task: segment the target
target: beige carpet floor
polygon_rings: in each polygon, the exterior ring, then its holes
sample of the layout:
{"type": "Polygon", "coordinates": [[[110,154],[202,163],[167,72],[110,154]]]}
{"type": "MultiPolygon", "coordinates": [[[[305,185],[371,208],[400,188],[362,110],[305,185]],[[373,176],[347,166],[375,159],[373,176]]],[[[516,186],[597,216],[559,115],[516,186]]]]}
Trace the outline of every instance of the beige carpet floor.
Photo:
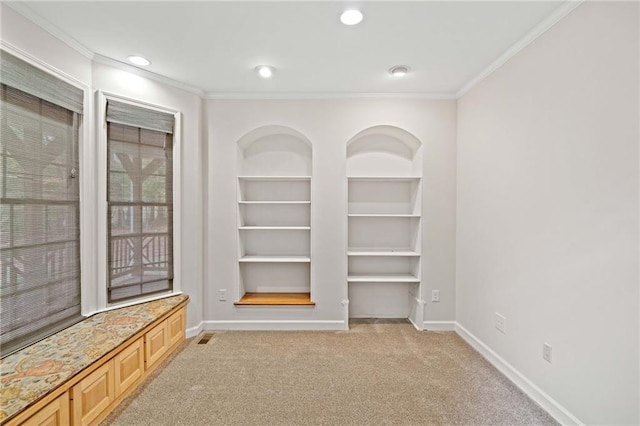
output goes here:
{"type": "Polygon", "coordinates": [[[453,332],[418,332],[410,324],[396,321],[356,321],[347,332],[215,332],[208,344],[198,344],[198,339],[191,339],[110,416],[102,425],[444,425],[538,425],[557,424],[554,420],[453,332]]]}

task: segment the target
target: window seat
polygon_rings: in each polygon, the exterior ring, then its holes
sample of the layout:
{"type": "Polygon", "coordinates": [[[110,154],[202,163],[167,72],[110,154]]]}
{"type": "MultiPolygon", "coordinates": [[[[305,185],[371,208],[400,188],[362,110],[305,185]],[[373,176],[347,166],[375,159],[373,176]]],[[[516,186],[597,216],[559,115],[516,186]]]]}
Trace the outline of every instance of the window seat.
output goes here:
{"type": "Polygon", "coordinates": [[[0,424],[12,425],[25,424],[93,424],[100,421],[185,339],[185,307],[189,299],[188,295],[178,295],[96,314],[76,324],[0,360],[1,389],[0,398],[0,424]]]}

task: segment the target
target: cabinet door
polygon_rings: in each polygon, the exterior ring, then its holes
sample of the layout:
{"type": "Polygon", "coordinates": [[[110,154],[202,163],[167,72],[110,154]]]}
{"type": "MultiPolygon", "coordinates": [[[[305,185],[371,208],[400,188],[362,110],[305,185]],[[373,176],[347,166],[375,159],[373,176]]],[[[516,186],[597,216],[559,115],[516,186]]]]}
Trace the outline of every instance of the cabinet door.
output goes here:
{"type": "Polygon", "coordinates": [[[144,372],[144,349],[143,340],[141,337],[114,357],[115,381],[115,396],[118,397],[124,393],[141,378],[144,372]]]}
{"type": "Polygon", "coordinates": [[[70,424],[69,411],[69,397],[67,392],[64,392],[61,396],[51,402],[20,425],[29,426],[65,426],[70,424]]]}
{"type": "Polygon", "coordinates": [[[144,338],[145,350],[145,367],[147,370],[151,368],[162,359],[169,347],[169,338],[168,333],[167,322],[166,320],[161,323],[145,334],[144,338]]]}
{"type": "Polygon", "coordinates": [[[111,403],[115,399],[114,390],[114,367],[113,360],[111,360],[89,375],[72,388],[73,420],[74,426],[84,425],[88,425],[102,413],[111,403]]]}
{"type": "Polygon", "coordinates": [[[167,319],[167,324],[169,335],[169,346],[171,347],[175,344],[183,340],[185,335],[185,310],[186,309],[182,308],[177,312],[167,319]]]}

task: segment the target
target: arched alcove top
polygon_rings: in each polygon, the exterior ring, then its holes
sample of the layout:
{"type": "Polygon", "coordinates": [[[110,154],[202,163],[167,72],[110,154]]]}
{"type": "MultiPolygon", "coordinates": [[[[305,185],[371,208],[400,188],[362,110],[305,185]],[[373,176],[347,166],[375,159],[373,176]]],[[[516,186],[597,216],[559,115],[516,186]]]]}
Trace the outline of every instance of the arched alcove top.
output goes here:
{"type": "Polygon", "coordinates": [[[366,150],[366,148],[372,140],[386,139],[394,143],[398,143],[404,145],[410,157],[413,157],[422,145],[422,142],[415,136],[409,132],[401,128],[390,125],[379,125],[370,127],[358,133],[347,142],[347,154],[349,158],[352,155],[366,150]]]}
{"type": "Polygon", "coordinates": [[[238,146],[243,150],[245,150],[255,142],[268,137],[287,136],[294,138],[308,146],[309,150],[313,146],[310,140],[300,132],[290,127],[279,125],[266,125],[257,128],[247,133],[238,140],[238,146]]]}
{"type": "Polygon", "coordinates": [[[247,175],[264,175],[268,176],[277,175],[289,176],[294,175],[312,175],[312,145],[309,139],[297,130],[286,126],[276,125],[265,125],[257,128],[249,132],[237,141],[237,145],[240,152],[238,158],[238,172],[247,175]]]}

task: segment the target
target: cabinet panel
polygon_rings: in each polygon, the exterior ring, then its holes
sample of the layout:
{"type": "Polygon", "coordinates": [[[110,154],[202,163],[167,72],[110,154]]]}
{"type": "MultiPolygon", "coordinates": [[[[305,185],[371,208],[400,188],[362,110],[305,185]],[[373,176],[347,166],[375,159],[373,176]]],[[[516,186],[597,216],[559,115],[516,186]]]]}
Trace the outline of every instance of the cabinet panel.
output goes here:
{"type": "Polygon", "coordinates": [[[150,368],[161,359],[169,347],[169,341],[167,325],[167,321],[166,320],[145,334],[144,340],[145,342],[145,368],[148,369],[150,368]]]}
{"type": "Polygon", "coordinates": [[[111,360],[89,375],[72,388],[73,418],[73,424],[76,426],[89,424],[101,414],[111,403],[115,399],[114,382],[114,367],[113,360],[111,360]]]}
{"type": "Polygon", "coordinates": [[[114,360],[115,378],[115,395],[119,396],[127,391],[137,380],[141,378],[144,372],[144,347],[143,340],[141,337],[125,349],[115,356],[114,360]]]}
{"type": "Polygon", "coordinates": [[[69,409],[69,397],[67,392],[64,392],[61,396],[51,402],[42,409],[40,410],[34,415],[21,424],[25,426],[65,426],[70,424],[69,409]]]}
{"type": "Polygon", "coordinates": [[[181,309],[172,315],[167,321],[167,325],[169,336],[169,346],[172,346],[178,342],[184,340],[185,332],[185,309],[181,309]]]}

